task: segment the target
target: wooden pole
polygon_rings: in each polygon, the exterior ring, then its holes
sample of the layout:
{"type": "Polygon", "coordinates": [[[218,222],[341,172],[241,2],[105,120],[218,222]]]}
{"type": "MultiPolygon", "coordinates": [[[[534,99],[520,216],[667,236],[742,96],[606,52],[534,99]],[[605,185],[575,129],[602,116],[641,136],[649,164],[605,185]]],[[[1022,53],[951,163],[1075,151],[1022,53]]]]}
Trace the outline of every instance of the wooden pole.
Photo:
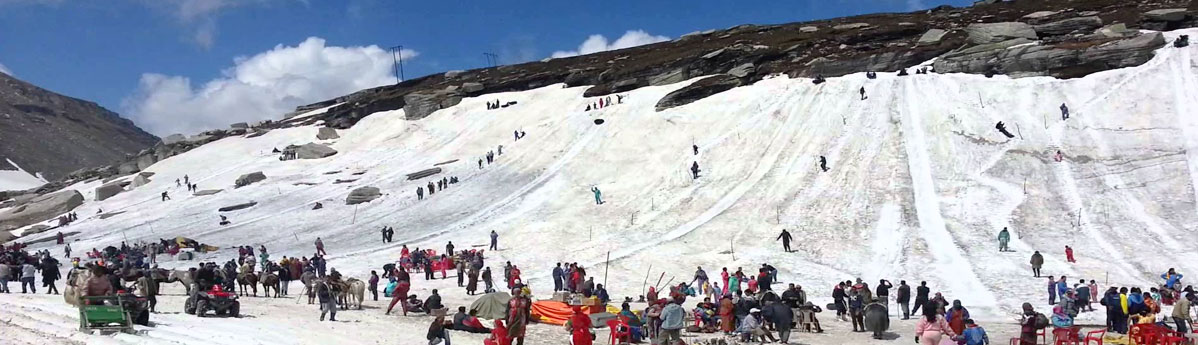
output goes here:
{"type": "Polygon", "coordinates": [[[356,215],[358,207],[356,204],[354,210],[353,219],[351,220],[351,224],[355,224],[356,222],[356,215]]]}
{"type": "Polygon", "coordinates": [[[656,290],[664,277],[665,272],[663,271],[659,277],[659,278],[654,286],[656,290]]]}
{"type": "Polygon", "coordinates": [[[650,264],[648,269],[647,269],[645,277],[642,285],[642,289],[641,296],[643,297],[645,294],[645,288],[647,285],[647,280],[649,275],[652,268],[652,264],[650,264]]]}
{"type": "Polygon", "coordinates": [[[604,283],[605,288],[608,285],[607,280],[608,275],[608,271],[610,267],[610,249],[607,253],[605,261],[604,283]]]}

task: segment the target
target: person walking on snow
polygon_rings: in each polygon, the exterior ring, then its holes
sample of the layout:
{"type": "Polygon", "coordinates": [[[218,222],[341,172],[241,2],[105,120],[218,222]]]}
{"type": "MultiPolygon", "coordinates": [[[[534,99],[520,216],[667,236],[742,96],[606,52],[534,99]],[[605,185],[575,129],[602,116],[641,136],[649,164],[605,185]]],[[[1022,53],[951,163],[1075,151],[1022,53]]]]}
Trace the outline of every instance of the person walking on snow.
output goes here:
{"type": "Polygon", "coordinates": [[[790,244],[792,237],[790,233],[785,229],[781,233],[776,240],[782,240],[784,249],[788,253],[792,251],[790,244]]]}
{"type": "Polygon", "coordinates": [[[1044,262],[1043,256],[1036,250],[1031,257],[1030,263],[1032,267],[1034,277],[1041,277],[1040,273],[1041,268],[1044,262]]]}
{"type": "Polygon", "coordinates": [[[699,172],[700,170],[697,161],[694,161],[690,169],[692,173],[692,179],[697,179],[699,176],[699,172]]]}
{"type": "Polygon", "coordinates": [[[903,315],[902,319],[907,321],[910,317],[910,309],[909,304],[911,296],[911,292],[910,287],[905,280],[902,280],[901,279],[896,298],[897,303],[898,303],[903,315]]]}
{"type": "Polygon", "coordinates": [[[1053,276],[1049,276],[1048,279],[1048,285],[1047,285],[1049,297],[1049,305],[1055,305],[1057,296],[1057,282],[1053,276]]]}
{"type": "Polygon", "coordinates": [[[1069,110],[1066,104],[1062,103],[1060,106],[1062,117],[1063,122],[1069,118],[1069,110]]]}
{"type": "Polygon", "coordinates": [[[827,161],[825,156],[820,156],[819,159],[819,165],[820,169],[824,172],[828,171],[827,165],[827,161]]]}
{"type": "Polygon", "coordinates": [[[1076,261],[1074,257],[1073,250],[1070,246],[1066,245],[1065,248],[1065,252],[1067,259],[1068,263],[1076,263],[1076,261]]]}
{"type": "Polygon", "coordinates": [[[1007,228],[1005,226],[998,235],[999,248],[1000,252],[1005,252],[1009,250],[1008,244],[1010,239],[1010,235],[1007,228]]]}
{"type": "Polygon", "coordinates": [[[490,234],[490,245],[489,250],[498,250],[497,247],[498,238],[499,236],[496,231],[492,230],[490,234]]]}
{"type": "Polygon", "coordinates": [[[326,251],[325,253],[324,245],[320,237],[319,237],[315,240],[314,244],[316,249],[317,254],[321,256],[327,255],[326,251]]]}
{"type": "Polygon", "coordinates": [[[418,186],[416,193],[418,198],[418,200],[423,200],[424,194],[424,192],[423,188],[418,186]]]}
{"type": "Polygon", "coordinates": [[[598,186],[593,186],[591,189],[592,193],[593,192],[596,204],[599,205],[603,204],[601,192],[597,187],[598,186]]]}
{"type": "Polygon", "coordinates": [[[914,307],[911,312],[911,314],[917,314],[922,307],[927,307],[924,305],[928,302],[929,298],[930,289],[927,285],[926,281],[921,281],[921,285],[916,288],[916,296],[914,302],[914,307]]]}
{"type": "Polygon", "coordinates": [[[864,87],[861,87],[859,91],[861,96],[860,100],[864,100],[868,98],[865,94],[865,90],[864,87]]]}

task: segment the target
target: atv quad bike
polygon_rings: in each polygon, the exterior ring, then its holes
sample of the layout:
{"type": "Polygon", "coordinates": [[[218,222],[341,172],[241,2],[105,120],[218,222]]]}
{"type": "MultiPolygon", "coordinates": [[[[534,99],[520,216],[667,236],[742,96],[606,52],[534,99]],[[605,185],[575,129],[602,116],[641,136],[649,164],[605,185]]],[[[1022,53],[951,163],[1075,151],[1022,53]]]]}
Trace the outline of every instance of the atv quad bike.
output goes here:
{"type": "Polygon", "coordinates": [[[236,295],[232,293],[224,291],[219,285],[213,285],[212,288],[206,291],[200,291],[198,285],[193,285],[192,291],[195,291],[185,302],[184,311],[185,313],[203,317],[210,311],[219,316],[226,316],[239,317],[239,313],[240,305],[236,295]]]}

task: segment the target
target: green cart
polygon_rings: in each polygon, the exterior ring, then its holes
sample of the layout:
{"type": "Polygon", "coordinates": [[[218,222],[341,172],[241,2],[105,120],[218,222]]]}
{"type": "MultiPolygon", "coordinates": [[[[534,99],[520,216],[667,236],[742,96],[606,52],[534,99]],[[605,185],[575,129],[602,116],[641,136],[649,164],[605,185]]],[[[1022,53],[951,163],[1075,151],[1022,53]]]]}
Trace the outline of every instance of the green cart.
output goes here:
{"type": "Polygon", "coordinates": [[[87,331],[98,330],[102,332],[123,332],[130,333],[134,331],[132,318],[129,311],[125,309],[125,297],[118,295],[113,296],[84,296],[80,298],[79,310],[80,326],[80,331],[87,331]]]}

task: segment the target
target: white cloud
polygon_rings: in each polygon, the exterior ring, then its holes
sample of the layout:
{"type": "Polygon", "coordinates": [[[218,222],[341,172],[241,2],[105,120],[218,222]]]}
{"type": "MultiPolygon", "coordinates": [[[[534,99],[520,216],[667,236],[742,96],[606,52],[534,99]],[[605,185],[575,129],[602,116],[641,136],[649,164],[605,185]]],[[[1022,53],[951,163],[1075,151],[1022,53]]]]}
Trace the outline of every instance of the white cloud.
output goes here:
{"type": "Polygon", "coordinates": [[[928,8],[924,3],[922,0],[907,0],[906,2],[909,10],[914,11],[927,9],[928,8]]]}
{"type": "Polygon", "coordinates": [[[5,66],[4,64],[0,63],[0,73],[3,73],[12,76],[13,74],[10,69],[5,66]]]}
{"type": "MultiPolygon", "coordinates": [[[[185,77],[148,73],[142,75],[137,91],[122,102],[122,112],[144,129],[160,136],[176,133],[193,134],[206,129],[225,128],[231,123],[275,119],[301,105],[333,98],[367,88],[393,83],[392,66],[392,54],[376,45],[351,47],[326,46],[325,39],[311,37],[295,46],[278,45],[271,50],[249,57],[236,57],[233,66],[222,71],[222,76],[194,87],[191,80],[185,77]]],[[[401,54],[406,60],[418,56],[418,52],[406,48],[401,54]]]]}
{"type": "MultiPolygon", "coordinates": [[[[141,0],[144,5],[158,10],[165,13],[180,25],[191,32],[186,38],[206,50],[212,47],[216,40],[217,28],[217,18],[223,10],[249,5],[267,5],[283,0],[141,0]]],[[[306,4],[303,0],[297,1],[306,4]]],[[[50,1],[48,0],[36,0],[40,1],[50,1]]]]}
{"type": "Polygon", "coordinates": [[[599,34],[591,35],[574,51],[555,51],[552,55],[553,58],[561,58],[582,55],[611,50],[621,49],[659,42],[667,41],[671,38],[664,36],[652,35],[642,30],[629,30],[622,36],[614,41],[609,43],[608,39],[604,36],[599,34]]]}

